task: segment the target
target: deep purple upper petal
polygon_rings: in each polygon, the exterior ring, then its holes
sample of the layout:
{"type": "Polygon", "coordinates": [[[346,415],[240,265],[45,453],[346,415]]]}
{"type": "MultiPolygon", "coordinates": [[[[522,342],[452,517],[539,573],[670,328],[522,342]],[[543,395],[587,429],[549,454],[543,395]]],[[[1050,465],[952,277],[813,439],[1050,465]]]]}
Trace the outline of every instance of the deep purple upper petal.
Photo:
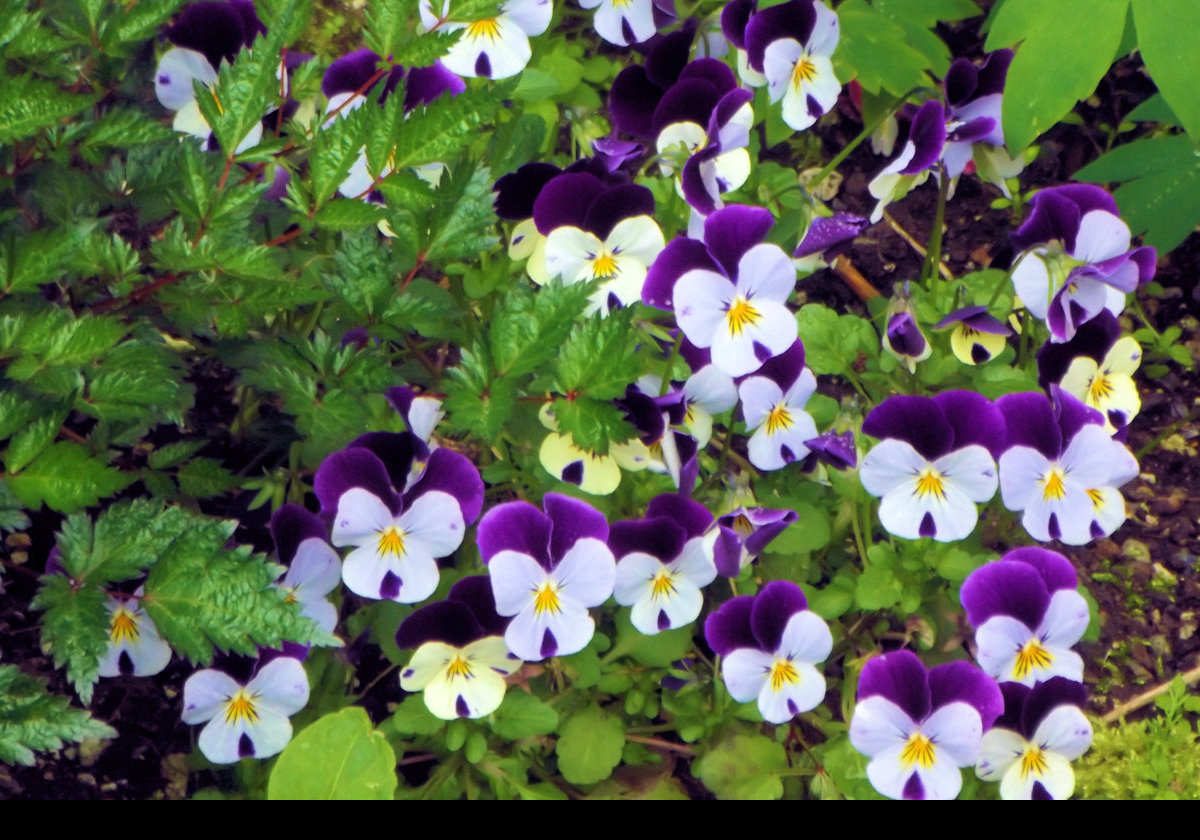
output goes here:
{"type": "Polygon", "coordinates": [[[637,552],[651,555],[666,563],[671,562],[679,556],[687,540],[687,534],[679,524],[667,517],[661,516],[637,520],[627,520],[613,523],[609,532],[608,545],[617,561],[631,553],[637,552]]]}
{"type": "Polygon", "coordinates": [[[1086,405],[1075,397],[1053,384],[1050,389],[1051,398],[1061,433],[1064,449],[1086,424],[1104,424],[1104,417],[1099,411],[1086,405]]]}
{"type": "Polygon", "coordinates": [[[780,580],[769,583],[761,589],[755,597],[751,617],[751,628],[760,649],[773,654],[779,649],[783,633],[790,618],[794,615],[807,609],[807,600],[799,586],[789,581],[780,580]]]}
{"type": "Polygon", "coordinates": [[[936,709],[953,702],[964,702],[974,707],[980,714],[985,732],[1004,710],[1003,697],[996,682],[977,667],[966,662],[952,662],[930,669],[928,677],[932,708],[936,709]]]}
{"type": "Polygon", "coordinates": [[[1105,308],[1096,317],[1081,325],[1070,340],[1061,343],[1045,342],[1037,354],[1039,386],[1046,388],[1061,381],[1074,359],[1078,357],[1088,357],[1100,364],[1120,336],[1121,330],[1117,318],[1105,308]]]}
{"type": "Polygon", "coordinates": [[[711,114],[720,98],[721,92],[706,79],[682,79],[667,90],[655,108],[652,120],[652,130],[656,136],[668,125],[681,122],[691,122],[703,127],[707,126],[711,114]]]}
{"type": "Polygon", "coordinates": [[[323,513],[332,514],[336,513],[341,496],[352,487],[361,487],[379,498],[395,513],[401,509],[399,496],[393,491],[385,465],[371,450],[359,447],[335,452],[325,458],[314,477],[314,492],[320,502],[323,513]]]}
{"type": "Polygon", "coordinates": [[[886,337],[892,351],[900,356],[918,357],[924,354],[927,342],[911,312],[903,311],[893,314],[888,321],[886,327],[886,337]]]}
{"type": "Polygon", "coordinates": [[[609,532],[609,525],[604,515],[585,502],[562,494],[548,493],[543,500],[543,506],[552,524],[550,544],[550,555],[556,564],[579,539],[592,538],[606,542],[609,532]]]}
{"type": "Polygon", "coordinates": [[[1085,214],[1093,210],[1103,210],[1114,215],[1120,215],[1112,195],[1101,188],[1086,184],[1068,184],[1041,190],[1032,198],[1030,216],[1011,237],[1014,248],[1019,251],[1037,244],[1061,240],[1069,253],[1074,251],[1080,221],[1085,214]]]}
{"type": "Polygon", "coordinates": [[[941,407],[932,398],[906,395],[896,395],[888,398],[869,413],[862,426],[864,433],[881,440],[891,438],[902,440],[908,443],[925,458],[932,461],[952,451],[955,434],[941,407]]]}
{"type": "Polygon", "coordinates": [[[1032,630],[1038,627],[1050,602],[1050,596],[1044,580],[1035,567],[1025,563],[1003,560],[986,564],[972,572],[963,583],[960,590],[960,599],[966,611],[968,622],[976,629],[995,615],[1006,615],[1015,618],[1032,630]]]}
{"type": "Polygon", "coordinates": [[[738,87],[736,77],[727,64],[720,60],[706,57],[691,61],[680,72],[677,83],[681,84],[688,81],[703,81],[713,86],[721,97],[738,87]]]}
{"type": "Polygon", "coordinates": [[[347,449],[364,448],[374,453],[384,465],[387,470],[392,487],[402,491],[406,485],[414,463],[428,458],[429,450],[425,443],[410,433],[370,432],[359,436],[348,445],[347,449]]]}
{"type": "Polygon", "coordinates": [[[653,118],[656,108],[664,93],[664,88],[652,82],[642,65],[633,65],[622,70],[613,81],[608,102],[615,129],[619,132],[632,135],[646,142],[652,142],[656,134],[653,126],[653,118]]]}
{"type": "Polygon", "coordinates": [[[411,68],[408,73],[405,90],[404,111],[410,111],[417,106],[431,103],[443,94],[449,92],[453,97],[466,90],[465,81],[444,67],[439,61],[432,66],[411,68]]]}
{"type": "Polygon", "coordinates": [[[536,507],[524,501],[513,501],[490,508],[480,521],[477,530],[477,542],[483,561],[487,564],[499,551],[510,550],[530,556],[548,570],[553,567],[549,553],[552,528],[552,520],[536,507]]]}
{"type": "Polygon", "coordinates": [[[588,210],[593,201],[605,191],[606,186],[600,178],[587,172],[563,173],[545,184],[534,203],[533,215],[538,231],[545,235],[560,227],[569,226],[583,228],[586,223],[588,210]]]}
{"type": "Polygon", "coordinates": [[[350,93],[356,91],[371,79],[380,60],[375,52],[364,48],[345,55],[332,62],[325,72],[322,82],[322,93],[328,98],[344,93],[350,93]]]}
{"type": "Polygon", "coordinates": [[[1001,559],[1005,561],[1020,562],[1034,567],[1042,578],[1048,592],[1052,594],[1059,589],[1075,590],[1078,584],[1077,573],[1068,559],[1060,553],[1035,546],[1029,546],[1007,552],[1001,559]]]}
{"type": "Polygon", "coordinates": [[[901,170],[901,174],[917,174],[930,168],[941,156],[946,140],[945,115],[941,102],[932,100],[923,104],[918,110],[911,123],[908,141],[914,144],[915,152],[908,165],[901,170]]]}
{"type": "Polygon", "coordinates": [[[650,267],[642,291],[642,299],[645,304],[669,311],[673,309],[673,291],[676,281],[685,273],[694,269],[701,269],[718,272],[722,271],[709,254],[703,243],[696,240],[680,237],[669,242],[650,267]]]}
{"type": "Polygon", "coordinates": [[[898,650],[869,660],[865,665],[859,678],[857,698],[859,702],[871,696],[881,696],[897,705],[917,723],[923,721],[931,711],[930,689],[927,671],[917,656],[908,650],[898,650]]]}
{"type": "Polygon", "coordinates": [[[841,243],[852,240],[863,232],[870,224],[868,219],[845,212],[837,212],[831,217],[820,217],[814,218],[803,238],[793,253],[793,257],[799,258],[823,252],[841,243]]]}
{"type": "Polygon", "coordinates": [[[329,540],[329,530],[321,519],[301,506],[293,503],[286,503],[272,515],[269,527],[279,560],[284,563],[290,563],[294,557],[298,547],[304,540],[315,537],[325,541],[329,540]]]}
{"type": "Polygon", "coordinates": [[[502,635],[510,619],[500,616],[496,611],[494,592],[490,577],[486,575],[472,575],[461,579],[452,586],[447,595],[448,600],[464,604],[471,610],[482,631],[481,635],[502,635]]]}
{"type": "Polygon", "coordinates": [[[532,218],[534,204],[543,187],[552,179],[562,172],[559,168],[551,164],[540,162],[532,162],[522,166],[515,172],[506,175],[498,179],[494,187],[495,197],[494,205],[496,213],[501,219],[517,221],[532,218]]]}
{"type": "Polygon", "coordinates": [[[782,353],[769,359],[752,375],[765,377],[771,379],[786,393],[797,380],[804,368],[805,354],[802,341],[797,339],[782,353]]]}
{"type": "Polygon", "coordinates": [[[1005,85],[1007,72],[1014,55],[1013,50],[1005,48],[989,54],[979,68],[974,94],[974,98],[1003,93],[1005,85]]]}
{"type": "MultiPolygon", "coordinates": [[[[1025,699],[1021,711],[1021,733],[1028,739],[1032,739],[1039,725],[1052,710],[1063,705],[1075,705],[1082,711],[1087,704],[1088,696],[1086,687],[1081,683],[1062,677],[1054,677],[1034,686],[1025,699]]],[[[1008,716],[1007,705],[1004,716],[1008,716]]]]}
{"type": "Polygon", "coordinates": [[[636,184],[620,184],[609,188],[597,196],[588,209],[583,227],[597,236],[600,240],[605,240],[617,224],[625,219],[641,215],[653,216],[655,208],[653,193],[647,188],[636,184]]]}
{"type": "Polygon", "coordinates": [[[436,602],[415,611],[402,621],[396,633],[396,645],[402,649],[416,648],[429,641],[440,641],[460,648],[486,635],[469,606],[456,600],[445,600],[436,602]]]}
{"type": "Polygon", "coordinates": [[[689,539],[699,536],[706,532],[714,520],[712,513],[702,504],[677,494],[662,494],[651,500],[647,507],[646,518],[664,516],[676,522],[684,531],[689,539]]]}
{"type": "Polygon", "coordinates": [[[721,14],[721,23],[722,31],[726,38],[739,49],[745,49],[745,28],[757,7],[757,0],[730,0],[725,6],[721,14]]]}
{"type": "Polygon", "coordinates": [[[1049,459],[1055,459],[1062,453],[1063,439],[1048,397],[1039,392],[1024,392],[1001,396],[996,402],[996,406],[1005,418],[1008,446],[1028,446],[1040,452],[1049,459]]]}
{"type": "Polygon", "coordinates": [[[242,47],[248,44],[247,36],[252,42],[255,32],[247,32],[245,17],[238,6],[230,2],[198,2],[187,5],[178,15],[175,22],[166,32],[167,39],[174,45],[194,50],[203,54],[215,70],[223,59],[231,62],[242,47]]]}
{"type": "Polygon", "coordinates": [[[405,495],[406,499],[412,499],[431,491],[443,491],[458,500],[465,524],[470,525],[479,515],[483,504],[484,485],[477,469],[469,458],[453,450],[442,447],[433,451],[428,458],[426,468],[418,481],[405,495]]]}
{"type": "Polygon", "coordinates": [[[994,728],[1002,728],[1023,734],[1022,715],[1023,709],[1031,689],[1021,683],[1003,682],[1000,686],[1004,704],[1004,710],[994,723],[994,728]]]}
{"type": "Polygon", "coordinates": [[[936,395],[933,399],[954,431],[954,441],[953,448],[957,450],[969,445],[976,444],[983,446],[996,458],[1006,449],[1007,435],[1004,417],[990,400],[975,392],[960,390],[952,390],[936,395]]]}
{"type": "Polygon", "coordinates": [[[974,98],[978,80],[978,69],[972,60],[968,58],[959,58],[951,63],[943,82],[946,100],[951,106],[960,107],[974,98]]]}
{"type": "Polygon", "coordinates": [[[766,48],[776,40],[791,38],[803,45],[807,44],[816,22],[816,14],[812,0],[790,0],[785,3],[757,12],[751,16],[744,33],[746,47],[750,66],[759,73],[763,72],[763,60],[766,48]]]}
{"type": "Polygon", "coordinates": [[[676,81],[687,64],[696,28],[695,22],[689,19],[680,30],[664,35],[657,35],[648,42],[648,49],[645,64],[645,72],[649,80],[664,90],[676,81]]]}
{"type": "Polygon", "coordinates": [[[715,212],[704,221],[704,241],[709,253],[722,267],[727,277],[736,279],[740,259],[748,250],[762,241],[773,225],[774,219],[770,212],[763,208],[738,205],[731,205],[715,212]]]}
{"type": "Polygon", "coordinates": [[[737,596],[725,602],[706,619],[704,628],[706,640],[710,648],[720,656],[726,656],[734,650],[742,648],[757,648],[758,644],[751,630],[751,614],[755,598],[751,596],[737,596]]]}

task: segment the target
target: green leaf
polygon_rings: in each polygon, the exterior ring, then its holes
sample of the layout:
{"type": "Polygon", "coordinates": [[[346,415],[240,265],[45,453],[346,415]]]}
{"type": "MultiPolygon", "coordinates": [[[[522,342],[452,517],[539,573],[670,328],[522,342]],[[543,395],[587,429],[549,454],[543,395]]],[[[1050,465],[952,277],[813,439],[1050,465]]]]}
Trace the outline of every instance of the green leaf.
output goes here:
{"type": "Polygon", "coordinates": [[[493,207],[492,178],[487,167],[459,166],[448,176],[444,175],[434,195],[434,209],[429,222],[430,228],[428,237],[424,239],[424,253],[427,260],[446,260],[476,257],[482,252],[490,251],[499,240],[495,232],[495,215],[493,207]]]}
{"type": "Polygon", "coordinates": [[[52,652],[56,669],[67,665],[67,677],[85,705],[90,702],[94,685],[98,678],[99,662],[107,650],[110,620],[104,593],[96,587],[77,587],[69,577],[62,575],[44,576],[38,592],[32,603],[32,608],[46,611],[42,619],[41,638],[42,647],[52,652]]]}
{"type": "Polygon", "coordinates": [[[840,38],[834,57],[835,64],[846,68],[838,77],[855,78],[868,93],[878,94],[885,89],[894,96],[904,95],[914,88],[931,84],[928,74],[931,65],[925,55],[907,44],[906,28],[879,10],[862,0],[846,0],[837,9],[840,28],[840,38]]]}
{"type": "Polygon", "coordinates": [[[822,304],[806,304],[797,315],[800,339],[804,342],[806,363],[816,374],[834,374],[843,375],[855,361],[859,352],[870,354],[878,346],[879,337],[869,322],[856,315],[840,315],[822,304]]]}
{"type": "Polygon", "coordinates": [[[142,110],[119,107],[106,112],[102,118],[93,123],[80,144],[82,148],[96,147],[113,148],[124,148],[172,139],[177,136],[171,129],[159,122],[152,119],[142,110]]]}
{"type": "Polygon", "coordinates": [[[491,355],[499,375],[517,378],[533,372],[558,355],[574,324],[585,308],[591,291],[589,284],[567,285],[554,281],[534,292],[522,284],[501,298],[490,320],[489,336],[491,355]]]}
{"type": "Polygon", "coordinates": [[[1007,147],[1012,150],[1023,149],[1072,109],[1076,102],[1090,96],[1113,61],[1125,27],[1130,0],[1059,0],[1051,4],[1038,0],[1006,0],[994,20],[985,45],[989,51],[1023,42],[1009,69],[1005,88],[1003,126],[1007,147]],[[1086,25],[1064,25],[1064,21],[1086,21],[1086,25]]]}
{"type": "Polygon", "coordinates": [[[107,465],[106,459],[99,456],[91,456],[83,446],[72,442],[58,442],[45,449],[22,473],[8,475],[8,481],[13,492],[27,508],[38,509],[43,503],[58,512],[69,513],[93,505],[124,488],[135,480],[135,476],[123,473],[107,465]]]}
{"type": "Polygon", "coordinates": [[[1156,93],[1136,106],[1124,119],[1128,121],[1161,123],[1168,126],[1179,126],[1180,122],[1160,93],[1156,93]]]}
{"type": "Polygon", "coordinates": [[[58,750],[67,742],[79,742],[86,738],[116,738],[116,731],[83,710],[70,708],[68,698],[50,695],[47,691],[46,681],[26,675],[14,664],[0,665],[0,762],[33,766],[35,762],[34,751],[58,750]]]}
{"type": "Polygon", "coordinates": [[[148,465],[153,469],[158,470],[167,469],[177,465],[189,458],[205,446],[208,442],[200,439],[191,441],[183,441],[163,446],[151,453],[148,457],[148,465]]]}
{"type": "Polygon", "coordinates": [[[514,172],[517,168],[534,159],[540,150],[546,134],[546,122],[540,115],[527,113],[497,127],[489,144],[485,159],[491,161],[491,167],[495,172],[504,173],[514,172]]]}
{"type": "Polygon", "coordinates": [[[375,227],[384,217],[382,210],[379,206],[370,202],[353,199],[341,199],[325,203],[312,219],[317,226],[333,230],[355,230],[367,227],[375,227]]]}
{"type": "Polygon", "coordinates": [[[57,539],[61,563],[72,578],[99,586],[136,577],[156,562],[161,554],[177,539],[184,535],[197,516],[177,507],[164,508],[161,503],[139,499],[116,503],[99,515],[94,522],[85,514],[74,514],[67,519],[57,539]]]}
{"type": "Polygon", "coordinates": [[[591,705],[573,714],[562,726],[556,747],[559,770],[567,781],[573,784],[592,784],[607,778],[620,762],[625,742],[624,725],[620,718],[606,712],[599,705],[591,705]]]}
{"type": "Polygon", "coordinates": [[[97,97],[91,94],[75,94],[63,92],[56,84],[37,79],[30,75],[19,76],[6,73],[0,77],[0,143],[10,143],[30,137],[45,129],[55,126],[94,103],[97,97]]]}
{"type": "Polygon", "coordinates": [[[873,5],[890,18],[908,20],[925,28],[931,28],[940,22],[952,22],[982,14],[974,0],[875,0],[873,5]]]}
{"type": "Polygon", "coordinates": [[[478,128],[491,120],[501,101],[511,93],[515,80],[467,90],[455,97],[441,97],[428,105],[422,114],[415,112],[405,125],[397,143],[392,166],[393,170],[401,170],[418,165],[457,158],[469,143],[476,139],[478,128]]]}
{"type": "Polygon", "coordinates": [[[1200,141],[1200,93],[1195,81],[1200,75],[1200,57],[1191,38],[1181,37],[1181,33],[1200,33],[1200,5],[1190,0],[1132,0],[1132,4],[1140,54],[1151,76],[1163,97],[1193,140],[1200,141]]]}
{"type": "Polygon", "coordinates": [[[629,307],[614,311],[604,318],[597,314],[575,326],[559,353],[555,384],[558,392],[569,397],[583,395],[602,400],[622,396],[628,384],[636,379],[639,372],[635,364],[637,340],[633,325],[634,309],[629,307]]]}
{"type": "Polygon", "coordinates": [[[349,707],[324,716],[300,732],[282,752],[270,775],[267,791],[267,799],[328,800],[391,800],[397,786],[396,757],[385,736],[374,728],[366,712],[361,707],[349,707]]]}
{"type": "Polygon", "coordinates": [[[430,735],[440,731],[447,723],[433,715],[428,709],[424,701],[424,695],[421,693],[408,696],[400,703],[390,721],[391,727],[398,733],[405,735],[430,735]]]}
{"type": "Polygon", "coordinates": [[[220,495],[238,486],[240,482],[239,478],[214,460],[206,458],[196,458],[180,468],[176,476],[182,492],[193,499],[205,499],[220,495]]]}
{"type": "Polygon", "coordinates": [[[573,400],[557,399],[553,404],[553,413],[560,433],[569,434],[578,447],[603,455],[607,454],[611,444],[624,442],[636,435],[636,430],[625,418],[621,410],[610,402],[584,398],[578,398],[573,400]]]}
{"type": "Polygon", "coordinates": [[[46,407],[47,413],[32,419],[22,428],[13,435],[4,457],[5,468],[10,472],[18,472],[44,450],[53,441],[67,416],[67,410],[46,407]]]}
{"type": "Polygon", "coordinates": [[[660,632],[654,635],[644,635],[632,625],[629,610],[618,610],[616,617],[617,635],[614,650],[624,651],[640,664],[652,668],[666,668],[676,661],[683,658],[692,648],[692,637],[694,628],[690,626],[660,632]]]}
{"type": "Polygon", "coordinates": [[[31,291],[41,284],[60,281],[65,268],[85,237],[83,229],[50,228],[45,230],[24,233],[18,237],[13,229],[9,227],[8,234],[0,243],[0,288],[9,293],[31,291]]]}
{"type": "Polygon", "coordinates": [[[360,108],[341,112],[332,124],[315,132],[309,151],[310,169],[309,174],[314,204],[319,207],[332,197],[346,178],[361,152],[373,114],[371,108],[360,108]]]}
{"type": "Polygon", "coordinates": [[[693,763],[692,772],[720,799],[755,800],[778,800],[783,795],[783,786],[779,774],[787,770],[787,758],[783,746],[762,735],[734,735],[723,740],[693,763]]]}
{"type": "Polygon", "coordinates": [[[557,728],[559,717],[554,708],[536,697],[515,689],[507,692],[501,704],[489,719],[490,728],[499,736],[508,740],[516,740],[550,734],[557,728]]]}

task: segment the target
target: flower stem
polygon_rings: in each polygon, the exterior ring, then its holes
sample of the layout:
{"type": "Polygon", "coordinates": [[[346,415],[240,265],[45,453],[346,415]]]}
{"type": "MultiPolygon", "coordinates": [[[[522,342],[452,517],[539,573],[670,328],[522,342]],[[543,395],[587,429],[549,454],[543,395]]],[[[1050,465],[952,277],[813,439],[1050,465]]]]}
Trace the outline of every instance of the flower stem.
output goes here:
{"type": "Polygon", "coordinates": [[[940,165],[939,174],[939,192],[933,227],[931,231],[924,264],[921,275],[927,289],[931,290],[938,279],[943,243],[943,230],[946,204],[948,200],[950,181],[944,166],[940,165]]]}
{"type": "Polygon", "coordinates": [[[892,116],[908,97],[917,92],[921,88],[913,88],[892,102],[886,110],[870,126],[865,126],[859,134],[818,172],[809,182],[814,188],[821,184],[829,174],[833,171],[865,140],[887,119],[892,116]]]}

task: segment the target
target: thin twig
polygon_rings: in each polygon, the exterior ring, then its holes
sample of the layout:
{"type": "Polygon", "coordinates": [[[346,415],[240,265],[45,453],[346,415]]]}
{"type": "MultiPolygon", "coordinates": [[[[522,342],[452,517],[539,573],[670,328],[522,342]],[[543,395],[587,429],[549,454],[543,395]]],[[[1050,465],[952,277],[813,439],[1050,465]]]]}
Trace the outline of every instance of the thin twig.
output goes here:
{"type": "Polygon", "coordinates": [[[626,740],[647,745],[656,748],[676,752],[690,757],[696,754],[695,749],[683,744],[679,744],[648,736],[630,734],[626,734],[626,740]]]}
{"type": "MultiPolygon", "coordinates": [[[[903,239],[924,259],[928,256],[926,248],[902,227],[886,209],[883,214],[885,220],[892,229],[903,239]]],[[[939,272],[944,279],[949,281],[954,279],[952,274],[944,262],[939,261],[939,272]]]]}
{"type": "MultiPolygon", "coordinates": [[[[1102,716],[1101,720],[1105,723],[1110,724],[1115,722],[1122,717],[1147,705],[1169,690],[1170,682],[1158,685],[1138,695],[1102,716]]],[[[1181,676],[1185,685],[1190,686],[1200,681],[1200,664],[1177,676],[1181,676]]]]}
{"type": "Polygon", "coordinates": [[[875,297],[880,296],[880,292],[860,273],[847,256],[843,254],[836,257],[831,265],[833,271],[859,298],[864,303],[875,297]]]}

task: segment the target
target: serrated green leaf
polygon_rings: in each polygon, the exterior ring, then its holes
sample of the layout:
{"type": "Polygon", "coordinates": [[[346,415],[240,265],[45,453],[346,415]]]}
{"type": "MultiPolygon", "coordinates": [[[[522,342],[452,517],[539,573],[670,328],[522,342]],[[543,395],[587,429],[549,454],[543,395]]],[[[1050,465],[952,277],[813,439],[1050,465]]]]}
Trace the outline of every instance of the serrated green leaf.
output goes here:
{"type": "Polygon", "coordinates": [[[409,283],[401,294],[392,296],[390,303],[382,316],[387,323],[409,332],[415,332],[431,338],[448,339],[460,339],[463,334],[463,310],[450,291],[425,278],[417,278],[409,283]]]}
{"type": "Polygon", "coordinates": [[[159,470],[166,469],[175,466],[189,458],[205,446],[208,442],[201,440],[197,441],[182,441],[160,447],[148,456],[147,463],[152,469],[159,470]]]}
{"type": "Polygon", "coordinates": [[[344,198],[326,203],[318,211],[312,220],[317,226],[333,230],[356,230],[368,227],[375,227],[384,217],[382,209],[377,205],[366,201],[344,198]]]}
{"type": "Polygon", "coordinates": [[[365,711],[358,707],[349,707],[324,716],[301,731],[285,748],[271,772],[267,790],[267,799],[322,800],[391,800],[397,786],[395,754],[383,734],[374,728],[365,711]]]}
{"type": "Polygon", "coordinates": [[[56,282],[62,279],[64,269],[85,237],[85,230],[57,228],[22,233],[19,237],[11,227],[7,235],[0,243],[0,289],[8,293],[31,291],[40,284],[56,282]]]}
{"type": "Polygon", "coordinates": [[[53,441],[67,416],[67,410],[46,406],[42,409],[48,412],[32,419],[13,435],[4,457],[5,468],[10,472],[18,472],[22,469],[48,446],[53,441]]]}
{"type": "Polygon", "coordinates": [[[1197,89],[1196,80],[1200,75],[1200,58],[1190,38],[1181,38],[1180,33],[1200,33],[1200,5],[1190,0],[1133,0],[1132,5],[1137,33],[1138,48],[1147,69],[1163,97],[1193,140],[1200,141],[1200,93],[1197,89]]]}
{"type": "Polygon", "coordinates": [[[515,288],[499,301],[490,321],[489,340],[491,355],[499,375],[516,378],[533,372],[556,356],[578,318],[586,306],[591,290],[590,284],[565,285],[555,280],[533,293],[526,285],[515,288]]]}
{"type": "Polygon", "coordinates": [[[989,51],[1023,42],[1009,69],[1005,89],[1003,125],[1006,144],[1011,151],[1023,149],[1062,118],[1078,101],[1090,96],[1113,61],[1124,30],[1130,0],[1059,0],[1051,5],[1038,0],[1006,0],[995,17],[985,45],[989,51]],[[1064,26],[1062,21],[1087,21],[1087,25],[1064,26]]]}
{"type": "Polygon", "coordinates": [[[42,130],[58,125],[61,121],[76,114],[96,101],[96,95],[66,93],[55,84],[38,79],[30,75],[19,76],[6,74],[0,77],[0,143],[10,143],[30,137],[42,130]]]}
{"type": "Polygon", "coordinates": [[[89,371],[87,387],[75,406],[77,410],[113,424],[131,423],[143,428],[157,422],[169,422],[182,425],[185,412],[193,406],[194,386],[182,381],[183,367],[178,358],[160,342],[133,340],[124,342],[105,355],[96,371],[89,371]]]}
{"type": "Polygon", "coordinates": [[[721,741],[694,762],[693,773],[720,799],[774,800],[782,797],[783,789],[779,774],[788,770],[786,753],[782,745],[762,735],[734,735],[721,741]]]}
{"type": "Polygon", "coordinates": [[[32,766],[35,762],[34,752],[60,749],[67,742],[79,742],[86,738],[116,738],[116,731],[83,710],[70,708],[68,698],[51,695],[47,691],[46,681],[23,674],[15,664],[0,665],[0,762],[32,766]]]}
{"type": "Polygon", "coordinates": [[[513,172],[536,157],[544,141],[546,133],[546,121],[539,115],[526,113],[496,128],[484,159],[491,161],[491,167],[494,172],[503,173],[513,172]]]}
{"type": "Polygon", "coordinates": [[[9,485],[14,493],[28,509],[38,509],[43,503],[52,509],[64,513],[70,513],[95,504],[132,483],[136,477],[122,472],[107,465],[106,460],[99,456],[91,456],[83,446],[69,441],[55,443],[46,449],[20,473],[8,475],[9,485]]]}
{"type": "Polygon", "coordinates": [[[476,256],[481,252],[492,250],[498,241],[496,233],[491,174],[486,167],[474,167],[463,165],[443,177],[435,194],[434,210],[429,220],[430,230],[423,249],[427,260],[450,260],[476,256]]]}
{"type": "Polygon", "coordinates": [[[238,486],[239,478],[214,460],[206,458],[196,458],[183,465],[178,471],[176,476],[181,490],[185,495],[194,499],[207,499],[221,494],[238,486]]]}
{"type": "Polygon", "coordinates": [[[636,434],[636,430],[625,418],[623,412],[610,402],[577,397],[573,400],[559,399],[553,403],[554,416],[560,433],[569,434],[578,447],[603,455],[607,454],[611,443],[624,443],[636,434]]]}
{"type": "Polygon", "coordinates": [[[450,428],[465,431],[486,441],[494,438],[512,413],[516,395],[516,387],[511,379],[504,377],[490,378],[486,361],[477,351],[464,350],[460,359],[460,364],[448,372],[445,407],[450,428]]]}
{"type": "Polygon", "coordinates": [[[23,530],[29,527],[30,521],[4,479],[0,477],[0,530],[13,532],[23,530]]]}
{"type": "Polygon", "coordinates": [[[393,170],[401,170],[424,164],[458,158],[465,147],[477,137],[476,131],[481,125],[490,122],[501,101],[510,94],[515,81],[497,82],[491,86],[470,89],[454,97],[442,97],[427,105],[423,113],[416,113],[406,122],[397,143],[392,164],[393,170]]]}
{"type": "Polygon", "coordinates": [[[62,575],[48,575],[43,578],[37,594],[32,603],[34,609],[46,611],[42,619],[41,644],[53,654],[55,668],[67,666],[67,677],[85,705],[90,702],[94,684],[98,680],[99,662],[107,650],[110,623],[105,594],[94,586],[77,586],[69,577],[62,575]]]}
{"type": "Polygon", "coordinates": [[[557,391],[565,396],[586,395],[595,399],[612,399],[622,395],[627,385],[635,380],[639,372],[635,364],[637,340],[633,326],[633,308],[622,308],[602,317],[597,314],[575,326],[561,350],[558,361],[555,379],[557,391]]]}
{"type": "Polygon", "coordinates": [[[24,427],[44,410],[45,403],[19,392],[17,388],[6,386],[0,393],[0,440],[7,438],[24,427]]]}
{"type": "Polygon", "coordinates": [[[176,136],[173,131],[159,122],[152,119],[143,111],[131,108],[116,108],[109,111],[91,126],[81,142],[82,147],[100,147],[123,148],[171,139],[176,136]]]}
{"type": "Polygon", "coordinates": [[[94,522],[84,513],[70,515],[57,537],[61,563],[72,578],[98,586],[134,578],[156,562],[160,554],[185,532],[195,515],[176,507],[164,508],[161,503],[140,499],[115,504],[98,516],[94,522]]]}
{"type": "MultiPolygon", "coordinates": [[[[377,176],[381,174],[389,164],[392,152],[395,147],[406,121],[405,102],[406,79],[401,78],[390,93],[382,106],[373,109],[373,119],[365,140],[365,150],[369,172],[377,176]]],[[[371,96],[377,95],[372,92],[371,96]]]]}
{"type": "Polygon", "coordinates": [[[314,133],[309,154],[309,174],[314,205],[320,207],[333,196],[344,181],[361,153],[373,115],[371,108],[358,108],[350,111],[344,111],[329,125],[314,133]]]}
{"type": "Polygon", "coordinates": [[[565,779],[573,784],[592,784],[607,778],[620,762],[625,742],[624,724],[618,716],[606,712],[599,705],[591,705],[573,714],[562,726],[556,746],[559,769],[565,779]]]}
{"type": "Polygon", "coordinates": [[[557,728],[559,717],[554,708],[534,696],[519,690],[513,690],[507,692],[501,704],[490,717],[488,722],[493,731],[501,737],[510,740],[515,740],[550,734],[557,728]]]}

